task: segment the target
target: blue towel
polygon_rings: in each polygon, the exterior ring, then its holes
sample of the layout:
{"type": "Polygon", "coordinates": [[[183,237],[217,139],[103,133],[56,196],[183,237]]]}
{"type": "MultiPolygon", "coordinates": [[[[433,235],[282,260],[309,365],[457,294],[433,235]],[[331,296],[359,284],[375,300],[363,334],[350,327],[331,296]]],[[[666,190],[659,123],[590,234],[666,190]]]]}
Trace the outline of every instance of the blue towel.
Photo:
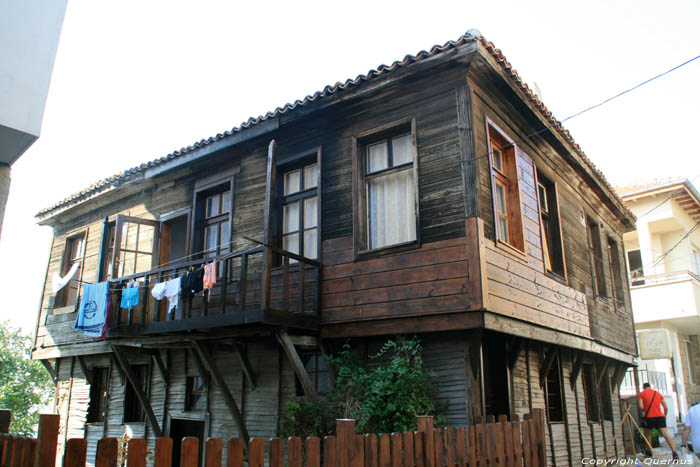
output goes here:
{"type": "Polygon", "coordinates": [[[106,326],[107,322],[109,282],[102,282],[97,284],[84,284],[82,292],[82,296],[79,310],[74,327],[88,336],[98,338],[103,337],[103,332],[106,326]]]}
{"type": "Polygon", "coordinates": [[[132,288],[127,288],[122,290],[121,308],[133,308],[139,304],[139,291],[140,291],[139,287],[134,287],[132,288]]]}

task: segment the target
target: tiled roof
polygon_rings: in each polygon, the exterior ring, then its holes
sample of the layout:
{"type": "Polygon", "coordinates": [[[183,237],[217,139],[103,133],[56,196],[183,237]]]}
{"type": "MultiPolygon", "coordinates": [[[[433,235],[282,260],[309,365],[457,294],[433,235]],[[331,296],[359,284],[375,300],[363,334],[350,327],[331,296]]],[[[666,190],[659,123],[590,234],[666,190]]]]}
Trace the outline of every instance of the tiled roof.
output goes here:
{"type": "Polygon", "coordinates": [[[623,198],[627,195],[641,193],[664,187],[682,184],[687,180],[682,177],[669,177],[667,178],[659,178],[648,181],[634,181],[624,186],[617,186],[614,188],[618,195],[623,198]]]}
{"type": "Polygon", "coordinates": [[[470,42],[479,41],[507,74],[521,90],[549,124],[550,128],[557,131],[575,150],[584,163],[593,173],[630,218],[634,219],[634,215],[621,201],[602,173],[595,166],[576,143],[570,133],[566,130],[522,79],[500,51],[493,43],[488,41],[476,30],[470,30],[455,41],[449,41],[442,45],[435,45],[428,51],[422,51],[414,55],[407,55],[400,61],[396,61],[389,65],[381,65],[364,75],[359,75],[354,79],[348,79],[343,83],[338,82],[334,85],[328,85],[321,90],[300,100],[294,101],[256,118],[250,118],[240,126],[200,141],[164,156],[99,181],[85,189],[72,195],[53,205],[38,212],[35,216],[40,219],[47,217],[55,211],[89,198],[138,176],[147,170],[183,156],[197,149],[201,148],[272,118],[292,112],[296,109],[310,104],[366,82],[382,77],[399,69],[435,56],[470,42]]]}

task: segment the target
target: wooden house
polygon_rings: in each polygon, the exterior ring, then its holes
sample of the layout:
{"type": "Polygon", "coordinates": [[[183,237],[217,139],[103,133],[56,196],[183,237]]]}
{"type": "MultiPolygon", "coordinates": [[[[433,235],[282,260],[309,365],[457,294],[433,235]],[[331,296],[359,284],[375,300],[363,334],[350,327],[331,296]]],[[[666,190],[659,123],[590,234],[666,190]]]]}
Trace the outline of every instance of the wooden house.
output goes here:
{"type": "Polygon", "coordinates": [[[636,350],[621,234],[634,228],[634,218],[574,140],[519,77],[499,50],[473,30],[458,39],[335,85],[216,136],[101,181],[37,214],[38,222],[55,230],[33,353],[55,377],[62,438],[87,436],[91,456],[101,436],[158,436],[274,436],[280,413],[293,399],[326,390],[331,377],[321,355],[348,341],[369,355],[390,336],[419,335],[425,367],[434,372],[438,399],[446,404],[447,425],[471,424],[476,416],[524,414],[535,408],[546,408],[549,463],[572,466],[578,458],[622,453],[621,438],[612,441],[621,421],[618,385],[636,350]],[[87,338],[72,328],[83,286],[109,280],[113,294],[110,326],[105,339],[87,338]],[[216,286],[207,294],[179,300],[173,311],[149,294],[155,284],[217,260],[216,286]],[[140,283],[140,305],[128,310],[118,308],[122,287],[135,278],[140,283]],[[52,279],[66,274],[75,263],[80,266],[72,282],[53,295],[52,279]]]}

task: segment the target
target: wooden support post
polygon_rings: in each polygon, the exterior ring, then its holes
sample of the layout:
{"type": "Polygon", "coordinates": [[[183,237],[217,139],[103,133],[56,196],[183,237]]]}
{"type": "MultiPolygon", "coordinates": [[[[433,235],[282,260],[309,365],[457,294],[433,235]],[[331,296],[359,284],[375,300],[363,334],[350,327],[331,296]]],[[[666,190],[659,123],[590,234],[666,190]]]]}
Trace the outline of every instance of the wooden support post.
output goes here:
{"type": "Polygon", "coordinates": [[[581,371],[584,360],[584,352],[578,352],[575,359],[570,376],[570,381],[571,387],[575,390],[576,383],[578,378],[581,371]]]}
{"type": "Polygon", "coordinates": [[[263,274],[261,288],[261,308],[264,310],[270,310],[271,284],[271,276],[273,265],[274,254],[271,247],[275,245],[273,228],[274,222],[275,204],[276,176],[277,142],[273,139],[269,144],[268,151],[266,189],[264,213],[264,233],[263,274]]]}
{"type": "Polygon", "coordinates": [[[317,398],[317,394],[313,384],[289,336],[286,332],[282,331],[280,332],[275,332],[275,336],[285,352],[301,384],[305,394],[306,395],[313,398],[317,398]]]}
{"type": "Polygon", "coordinates": [[[159,351],[157,351],[152,354],[152,358],[153,358],[166,385],[168,384],[169,379],[168,372],[164,363],[161,355],[159,351]]]}
{"type": "Polygon", "coordinates": [[[78,356],[77,358],[82,371],[88,384],[92,385],[93,384],[92,377],[92,373],[89,369],[86,362],[84,357],[82,356],[78,356]]]}
{"type": "Polygon", "coordinates": [[[0,434],[8,434],[11,421],[11,411],[8,409],[0,409],[0,434]]]}
{"type": "Polygon", "coordinates": [[[58,381],[57,372],[54,368],[48,361],[49,360],[42,360],[44,359],[40,360],[40,361],[45,368],[49,374],[55,385],[58,381]]]}
{"type": "Polygon", "coordinates": [[[558,353],[558,348],[553,347],[549,349],[546,355],[540,370],[540,385],[543,386],[545,385],[547,375],[551,368],[558,353]]]}
{"type": "Polygon", "coordinates": [[[37,441],[35,446],[34,467],[54,466],[56,462],[57,445],[60,420],[59,415],[53,414],[41,414],[39,422],[37,441]]]}
{"type": "Polygon", "coordinates": [[[627,367],[622,363],[617,365],[612,381],[614,389],[618,389],[622,382],[624,378],[627,371],[627,367]]]}
{"type": "Polygon", "coordinates": [[[609,359],[605,359],[602,367],[600,370],[596,384],[597,388],[600,388],[600,385],[603,379],[607,374],[607,371],[610,361],[609,359]]]}
{"type": "Polygon", "coordinates": [[[199,355],[204,365],[212,376],[214,380],[221,390],[225,401],[230,411],[239,432],[240,436],[248,447],[250,438],[248,432],[244,419],[227,384],[222,374],[216,365],[212,357],[208,348],[203,344],[196,341],[192,341],[192,345],[199,355]]]}
{"type": "Polygon", "coordinates": [[[233,344],[240,362],[244,373],[250,384],[252,389],[255,389],[256,385],[256,376],[250,363],[245,350],[240,344],[233,344]]]}
{"type": "Polygon", "coordinates": [[[435,467],[435,444],[434,423],[433,416],[417,416],[417,431],[423,433],[424,440],[423,441],[424,454],[425,458],[424,463],[424,467],[435,467]]]}
{"type": "Polygon", "coordinates": [[[204,384],[205,389],[208,391],[210,386],[210,376],[199,355],[195,348],[189,351],[195,364],[196,369],[204,384]]]}
{"type": "Polygon", "coordinates": [[[336,434],[338,447],[337,451],[338,455],[338,467],[364,467],[364,451],[363,447],[364,441],[362,437],[355,434],[355,421],[347,419],[338,419],[336,422],[336,434]]]}
{"type": "Polygon", "coordinates": [[[144,411],[148,420],[149,424],[153,430],[156,437],[162,437],[163,433],[161,428],[154,413],[147,395],[144,392],[140,382],[132,370],[126,358],[118,346],[112,345],[111,347],[118,366],[121,367],[121,370],[125,375],[127,379],[131,384],[132,388],[144,411]]]}

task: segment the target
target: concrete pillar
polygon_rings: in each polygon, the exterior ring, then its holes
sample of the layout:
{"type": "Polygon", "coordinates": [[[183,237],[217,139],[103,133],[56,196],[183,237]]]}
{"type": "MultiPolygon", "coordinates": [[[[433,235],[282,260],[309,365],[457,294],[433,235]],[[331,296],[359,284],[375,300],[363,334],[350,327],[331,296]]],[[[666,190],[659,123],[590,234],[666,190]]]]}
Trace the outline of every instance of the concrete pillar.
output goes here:
{"type": "Polygon", "coordinates": [[[9,194],[10,183],[11,179],[10,174],[11,170],[9,165],[0,162],[0,239],[2,232],[2,228],[4,217],[5,208],[9,194]]]}
{"type": "Polygon", "coordinates": [[[638,219],[637,224],[637,229],[639,245],[644,273],[645,276],[650,276],[656,274],[657,267],[652,266],[655,258],[652,248],[652,242],[647,221],[643,219],[638,219]]]}

